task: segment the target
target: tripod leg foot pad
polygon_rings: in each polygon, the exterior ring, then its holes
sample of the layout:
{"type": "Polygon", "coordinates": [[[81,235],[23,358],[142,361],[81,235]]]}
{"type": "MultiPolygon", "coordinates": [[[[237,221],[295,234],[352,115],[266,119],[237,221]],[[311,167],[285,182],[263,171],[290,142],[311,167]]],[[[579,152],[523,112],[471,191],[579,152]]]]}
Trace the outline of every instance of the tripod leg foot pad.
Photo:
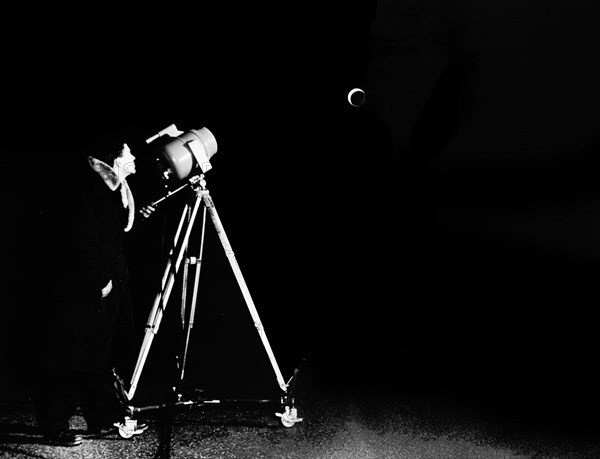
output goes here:
{"type": "Polygon", "coordinates": [[[297,418],[297,409],[286,406],[284,413],[275,413],[276,416],[281,418],[282,424],[286,427],[293,427],[297,422],[301,422],[304,418],[297,418]]]}
{"type": "Polygon", "coordinates": [[[136,420],[126,416],[123,422],[119,423],[114,423],[113,425],[118,428],[119,435],[124,438],[130,438],[134,435],[138,435],[142,433],[146,430],[148,426],[144,424],[145,425],[138,424],[136,420]]]}

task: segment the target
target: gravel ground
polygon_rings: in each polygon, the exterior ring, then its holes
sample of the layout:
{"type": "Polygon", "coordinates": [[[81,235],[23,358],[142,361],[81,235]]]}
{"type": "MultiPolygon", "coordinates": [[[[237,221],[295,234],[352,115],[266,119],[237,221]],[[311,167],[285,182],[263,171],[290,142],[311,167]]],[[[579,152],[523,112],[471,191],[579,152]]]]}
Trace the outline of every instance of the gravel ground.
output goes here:
{"type": "MultiPolygon", "coordinates": [[[[116,434],[100,439],[86,439],[82,445],[71,448],[48,446],[37,433],[32,401],[24,392],[15,400],[3,400],[0,423],[0,456],[9,458],[256,458],[342,459],[353,458],[476,458],[499,459],[534,458],[600,458],[600,449],[594,442],[567,436],[557,437],[554,432],[486,412],[456,398],[425,392],[394,391],[389,388],[365,388],[320,386],[308,374],[303,380],[302,390],[298,387],[298,414],[304,420],[287,429],[274,414],[279,408],[276,403],[256,403],[222,400],[221,404],[178,407],[173,416],[170,435],[166,433],[164,412],[149,411],[140,416],[150,427],[141,435],[125,439],[116,434]]],[[[85,422],[79,414],[72,419],[72,428],[85,429],[85,422]]]]}

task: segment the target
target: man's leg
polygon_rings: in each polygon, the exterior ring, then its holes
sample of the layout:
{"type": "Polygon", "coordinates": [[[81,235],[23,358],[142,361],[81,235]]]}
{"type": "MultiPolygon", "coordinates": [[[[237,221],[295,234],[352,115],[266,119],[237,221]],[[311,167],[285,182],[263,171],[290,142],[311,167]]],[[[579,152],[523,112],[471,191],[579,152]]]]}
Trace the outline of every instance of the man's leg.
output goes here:
{"type": "Polygon", "coordinates": [[[76,373],[64,371],[46,371],[42,376],[38,394],[37,414],[40,431],[50,443],[65,446],[75,446],[82,443],[81,437],[71,432],[69,422],[77,407],[77,398],[80,381],[80,376],[76,373]]]}
{"type": "Polygon", "coordinates": [[[122,421],[124,414],[124,408],[118,398],[114,383],[113,375],[109,372],[105,372],[100,374],[87,374],[84,378],[81,393],[82,412],[87,424],[89,433],[102,433],[112,429],[113,423],[122,421]]]}

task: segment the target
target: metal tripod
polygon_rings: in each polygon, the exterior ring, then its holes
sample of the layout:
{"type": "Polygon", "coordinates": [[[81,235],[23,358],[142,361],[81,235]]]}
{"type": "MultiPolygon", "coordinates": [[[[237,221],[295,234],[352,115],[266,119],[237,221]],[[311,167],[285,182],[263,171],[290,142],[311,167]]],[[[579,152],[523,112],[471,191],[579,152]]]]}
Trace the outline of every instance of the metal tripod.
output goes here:
{"type": "MultiPolygon", "coordinates": [[[[260,318],[224,229],[206,185],[204,174],[193,176],[188,182],[195,194],[193,201],[185,204],[161,282],[160,289],[155,298],[146,326],[142,344],[131,380],[130,387],[126,394],[128,400],[133,399],[153,340],[159,329],[176,278],[184,262],[183,276],[182,309],[188,303],[187,294],[189,270],[190,265],[195,267],[194,279],[188,325],[185,338],[185,345],[181,367],[180,381],[183,381],[190,337],[194,322],[195,309],[198,295],[198,289],[206,223],[206,212],[208,212],[240,288],[255,326],[272,366],[279,386],[284,394],[281,399],[282,413],[276,413],[284,426],[290,427],[303,419],[297,417],[297,413],[291,393],[297,373],[297,369],[287,383],[284,380],[268,340],[260,318]],[[187,257],[188,244],[201,204],[203,204],[202,230],[198,257],[187,257]]],[[[155,205],[167,198],[165,197],[151,204],[155,205]]],[[[217,403],[220,401],[208,400],[204,403],[217,403]]],[[[131,413],[144,410],[131,408],[131,413]]],[[[188,404],[192,402],[181,402],[181,404],[188,404]]],[[[185,185],[174,192],[176,192],[185,187],[185,185]]]]}

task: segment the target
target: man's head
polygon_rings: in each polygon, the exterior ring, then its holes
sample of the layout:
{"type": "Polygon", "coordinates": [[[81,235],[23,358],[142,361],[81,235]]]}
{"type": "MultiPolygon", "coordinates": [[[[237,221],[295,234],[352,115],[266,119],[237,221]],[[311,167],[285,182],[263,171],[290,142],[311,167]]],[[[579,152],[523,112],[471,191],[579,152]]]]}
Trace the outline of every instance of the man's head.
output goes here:
{"type": "Polygon", "coordinates": [[[124,179],[128,176],[136,172],[135,167],[135,157],[132,153],[128,145],[124,143],[121,149],[121,154],[114,159],[112,166],[120,180],[124,179]]]}
{"type": "Polygon", "coordinates": [[[135,165],[135,157],[131,152],[129,145],[123,141],[123,137],[111,136],[97,139],[87,151],[88,155],[93,157],[105,163],[113,169],[119,178],[119,180],[123,180],[128,176],[136,172],[135,165]]]}

